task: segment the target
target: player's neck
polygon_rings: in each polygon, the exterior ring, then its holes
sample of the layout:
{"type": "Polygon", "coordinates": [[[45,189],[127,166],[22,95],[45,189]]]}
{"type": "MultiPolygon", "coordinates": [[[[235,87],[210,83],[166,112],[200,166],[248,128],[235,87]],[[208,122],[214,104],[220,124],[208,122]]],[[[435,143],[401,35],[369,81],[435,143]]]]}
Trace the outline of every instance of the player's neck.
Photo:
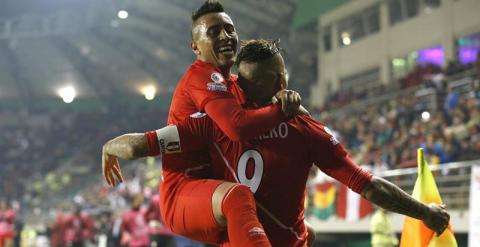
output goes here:
{"type": "Polygon", "coordinates": [[[224,77],[228,78],[230,77],[231,67],[229,66],[225,66],[221,67],[217,67],[220,71],[224,77]]]}
{"type": "Polygon", "coordinates": [[[216,66],[212,63],[211,63],[200,57],[197,57],[197,61],[199,61],[204,64],[208,64],[208,65],[213,67],[217,69],[225,78],[229,78],[230,76],[231,70],[231,66],[216,66]]]}

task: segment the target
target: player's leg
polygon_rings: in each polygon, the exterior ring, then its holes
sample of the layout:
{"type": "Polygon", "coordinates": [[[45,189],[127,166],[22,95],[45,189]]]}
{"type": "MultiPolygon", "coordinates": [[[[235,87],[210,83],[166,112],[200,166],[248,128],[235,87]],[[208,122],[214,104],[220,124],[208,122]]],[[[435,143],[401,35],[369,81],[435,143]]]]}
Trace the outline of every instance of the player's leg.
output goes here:
{"type": "Polygon", "coordinates": [[[196,179],[186,179],[182,180],[178,180],[176,185],[177,187],[173,195],[168,196],[166,192],[170,190],[162,185],[160,207],[164,218],[165,224],[175,233],[194,240],[210,243],[217,244],[221,243],[227,239],[226,228],[218,224],[214,217],[212,203],[212,197],[217,187],[223,182],[218,180],[196,179]]]}
{"type": "Polygon", "coordinates": [[[266,236],[262,231],[262,227],[258,220],[256,213],[255,203],[253,196],[248,187],[219,180],[195,179],[182,180],[180,188],[176,190],[174,195],[175,199],[174,203],[161,203],[171,206],[168,208],[161,207],[162,210],[172,210],[161,214],[166,215],[172,215],[173,217],[165,219],[165,223],[170,226],[173,232],[192,239],[204,242],[219,244],[227,240],[227,227],[228,229],[228,239],[232,242],[231,246],[271,246],[266,236]]]}
{"type": "Polygon", "coordinates": [[[212,197],[212,205],[215,219],[219,225],[227,225],[227,229],[230,245],[231,247],[244,246],[271,246],[261,224],[258,219],[256,209],[255,200],[252,193],[248,187],[244,185],[225,182],[217,187],[212,197]]]}

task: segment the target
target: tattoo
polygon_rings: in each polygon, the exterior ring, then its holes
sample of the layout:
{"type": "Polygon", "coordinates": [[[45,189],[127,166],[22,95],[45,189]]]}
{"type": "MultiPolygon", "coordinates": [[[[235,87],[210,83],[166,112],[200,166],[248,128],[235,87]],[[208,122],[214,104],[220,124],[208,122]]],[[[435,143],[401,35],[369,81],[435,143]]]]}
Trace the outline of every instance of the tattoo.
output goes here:
{"type": "Polygon", "coordinates": [[[143,134],[137,133],[132,133],[130,134],[126,134],[115,138],[111,140],[104,145],[104,151],[109,154],[123,159],[130,160],[136,159],[148,156],[148,147],[147,142],[143,134]]]}
{"type": "Polygon", "coordinates": [[[144,157],[148,156],[148,146],[143,133],[139,135],[135,135],[128,139],[129,143],[130,146],[133,147],[133,158],[135,159],[144,157]]]}
{"type": "Polygon", "coordinates": [[[418,201],[399,188],[399,187],[381,178],[374,176],[371,183],[361,192],[362,196],[368,200],[387,210],[412,217],[420,220],[424,219],[427,213],[428,207],[423,203],[418,201]]]}

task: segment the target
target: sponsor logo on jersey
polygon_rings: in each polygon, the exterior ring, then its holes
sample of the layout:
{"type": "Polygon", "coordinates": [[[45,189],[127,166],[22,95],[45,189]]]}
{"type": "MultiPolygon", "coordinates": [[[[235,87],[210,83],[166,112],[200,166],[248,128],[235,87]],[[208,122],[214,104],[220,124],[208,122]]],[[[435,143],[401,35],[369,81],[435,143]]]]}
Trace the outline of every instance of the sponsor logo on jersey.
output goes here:
{"type": "Polygon", "coordinates": [[[201,112],[197,112],[192,114],[189,116],[192,118],[201,118],[206,116],[208,114],[201,112]]]}
{"type": "Polygon", "coordinates": [[[226,92],[228,90],[226,85],[225,85],[221,83],[209,82],[211,83],[207,83],[207,89],[211,91],[221,91],[226,92]]]}
{"type": "Polygon", "coordinates": [[[223,77],[220,73],[216,72],[213,72],[211,75],[211,80],[215,83],[222,83],[224,82],[224,78],[223,77]]]}

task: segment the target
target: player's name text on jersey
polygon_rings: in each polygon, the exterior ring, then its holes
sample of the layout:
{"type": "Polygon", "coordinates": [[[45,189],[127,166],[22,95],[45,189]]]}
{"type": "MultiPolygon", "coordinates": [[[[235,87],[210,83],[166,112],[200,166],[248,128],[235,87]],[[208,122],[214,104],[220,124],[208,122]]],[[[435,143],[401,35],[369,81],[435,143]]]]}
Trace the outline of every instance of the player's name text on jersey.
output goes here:
{"type": "Polygon", "coordinates": [[[283,122],[277,126],[273,128],[268,132],[262,135],[257,137],[256,139],[259,140],[271,139],[278,138],[285,139],[288,135],[288,127],[287,123],[283,122]]]}

